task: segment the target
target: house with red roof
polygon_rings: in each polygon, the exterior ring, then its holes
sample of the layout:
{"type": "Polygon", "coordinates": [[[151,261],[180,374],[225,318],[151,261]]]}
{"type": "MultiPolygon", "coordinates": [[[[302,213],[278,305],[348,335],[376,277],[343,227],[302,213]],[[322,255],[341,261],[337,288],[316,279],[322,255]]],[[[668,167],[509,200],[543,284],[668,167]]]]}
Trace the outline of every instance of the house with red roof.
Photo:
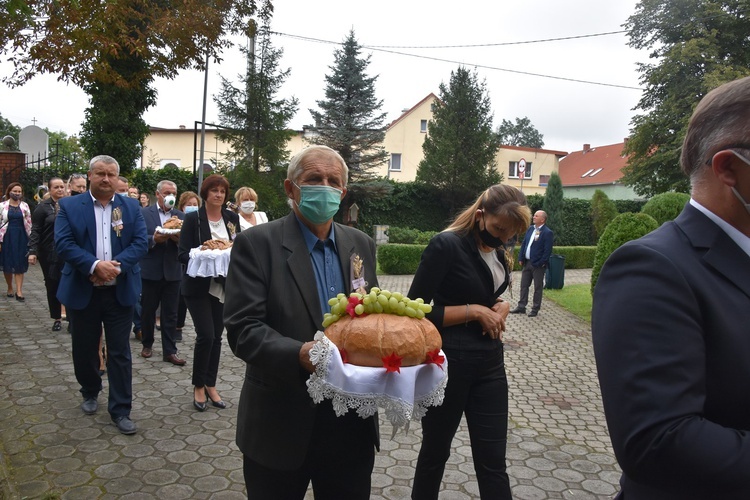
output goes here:
{"type": "Polygon", "coordinates": [[[559,161],[559,173],[564,190],[564,196],[568,198],[591,199],[596,189],[600,189],[611,199],[642,199],[633,189],[622,184],[621,179],[623,175],[622,169],[627,165],[627,158],[623,153],[625,142],[615,144],[595,147],[585,143],[582,150],[572,152],[559,161]]]}

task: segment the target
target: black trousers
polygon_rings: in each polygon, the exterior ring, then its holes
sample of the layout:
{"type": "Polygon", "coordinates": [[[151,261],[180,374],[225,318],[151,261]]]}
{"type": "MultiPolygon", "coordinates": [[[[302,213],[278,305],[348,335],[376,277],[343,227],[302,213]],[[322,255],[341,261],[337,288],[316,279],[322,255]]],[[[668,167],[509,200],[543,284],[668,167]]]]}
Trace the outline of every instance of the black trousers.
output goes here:
{"type": "Polygon", "coordinates": [[[312,482],[315,500],[366,500],[370,499],[371,477],[374,464],[375,452],[373,437],[373,425],[370,419],[362,419],[351,411],[341,417],[336,416],[329,401],[323,401],[318,409],[314,425],[313,436],[303,466],[297,470],[278,470],[265,467],[243,455],[243,468],[248,498],[255,500],[300,500],[304,499],[308,485],[312,482]]]}
{"type": "Polygon", "coordinates": [[[532,267],[531,260],[526,260],[522,271],[520,287],[520,295],[518,303],[518,307],[524,308],[527,306],[530,286],[533,280],[534,287],[533,300],[531,310],[536,311],[540,310],[543,293],[544,279],[546,267],[532,267]]]}
{"type": "Polygon", "coordinates": [[[154,280],[142,279],[141,310],[141,320],[142,342],[144,347],[151,348],[154,343],[155,317],[157,309],[161,303],[161,337],[162,351],[164,356],[178,353],[175,340],[179,299],[180,281],[154,280]]]}
{"type": "Polygon", "coordinates": [[[39,264],[42,270],[46,292],[47,301],[51,319],[57,320],[61,319],[61,304],[56,296],[59,283],[60,272],[56,269],[59,264],[52,262],[43,254],[39,254],[38,257],[39,264]]]}
{"type": "Polygon", "coordinates": [[[216,383],[221,352],[223,325],[223,305],[217,298],[207,293],[200,296],[184,296],[189,311],[193,320],[196,336],[193,358],[193,367],[192,384],[197,387],[215,387],[216,383]]]}
{"type": "Polygon", "coordinates": [[[71,330],[73,362],[76,378],[81,387],[80,391],[84,398],[96,397],[102,389],[102,380],[99,374],[99,342],[103,324],[107,353],[107,374],[109,385],[108,411],[113,418],[130,415],[132,403],[132,362],[129,339],[133,310],[133,306],[123,306],[117,301],[115,287],[96,287],[90,302],[85,309],[67,309],[71,330]]]}
{"type": "Polygon", "coordinates": [[[506,460],[508,409],[508,386],[504,366],[504,357],[502,349],[490,351],[454,351],[446,349],[449,376],[443,405],[435,407],[430,407],[422,421],[423,437],[415,474],[412,499],[425,500],[437,499],[445,466],[451,452],[451,444],[462,417],[465,413],[469,432],[474,465],[482,499],[512,499],[506,467],[506,460]]]}

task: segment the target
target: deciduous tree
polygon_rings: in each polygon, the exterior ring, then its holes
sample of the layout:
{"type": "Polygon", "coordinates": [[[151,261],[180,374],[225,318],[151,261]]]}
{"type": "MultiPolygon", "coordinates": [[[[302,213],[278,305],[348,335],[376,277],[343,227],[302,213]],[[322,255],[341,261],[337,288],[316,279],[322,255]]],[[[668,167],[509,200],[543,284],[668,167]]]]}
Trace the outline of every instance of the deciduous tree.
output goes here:
{"type": "Polygon", "coordinates": [[[429,133],[423,144],[424,159],[419,163],[416,181],[431,184],[439,191],[450,208],[451,213],[473,201],[481,191],[500,181],[502,177],[498,172],[495,159],[499,144],[497,135],[492,131],[492,120],[491,105],[485,82],[479,81],[477,73],[460,66],[456,71],[452,71],[448,85],[441,83],[439,87],[439,99],[432,104],[433,117],[428,126],[429,133]]]}
{"type": "Polygon", "coordinates": [[[252,34],[255,25],[249,20],[256,10],[256,0],[178,0],[117,0],[102,2],[87,0],[75,1],[9,0],[0,29],[0,57],[13,64],[14,71],[1,80],[8,85],[21,85],[39,73],[57,73],[59,80],[81,86],[91,97],[80,141],[89,155],[108,153],[119,161],[124,172],[128,171],[140,156],[141,145],[148,131],[142,115],[155,102],[156,94],[151,84],[155,77],[173,78],[181,68],[204,69],[207,58],[218,60],[223,49],[231,44],[228,34],[252,34]]]}
{"type": "Polygon", "coordinates": [[[501,145],[528,147],[531,148],[542,148],[544,145],[543,136],[531,123],[527,116],[522,118],[516,118],[515,124],[508,120],[503,119],[501,124],[496,131],[501,145]]]}
{"type": "Polygon", "coordinates": [[[672,190],[688,192],[689,182],[679,169],[679,154],[688,120],[695,105],[706,93],[720,84],[750,74],[750,18],[747,14],[749,4],[744,0],[641,0],[626,24],[631,48],[648,49],[654,62],[639,64],[640,80],[645,89],[642,97],[636,107],[642,113],[633,117],[631,136],[624,149],[630,160],[624,170],[623,182],[632,187],[639,195],[650,196],[672,190]]]}

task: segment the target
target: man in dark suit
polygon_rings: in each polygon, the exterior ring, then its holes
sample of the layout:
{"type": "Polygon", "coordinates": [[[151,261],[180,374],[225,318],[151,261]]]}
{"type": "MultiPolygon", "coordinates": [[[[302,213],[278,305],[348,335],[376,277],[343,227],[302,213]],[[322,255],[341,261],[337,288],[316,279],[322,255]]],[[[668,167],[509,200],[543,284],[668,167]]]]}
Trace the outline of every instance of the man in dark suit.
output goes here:
{"type": "Polygon", "coordinates": [[[554,236],[552,231],[545,225],[547,218],[546,212],[539,210],[532,217],[533,224],[528,230],[524,238],[519,254],[519,261],[522,267],[520,290],[520,297],[517,305],[510,313],[526,313],[530,286],[533,279],[534,289],[532,307],[528,317],[534,317],[538,315],[542,300],[545,270],[547,268],[552,250],[554,236]]]}
{"type": "Polygon", "coordinates": [[[56,297],[66,306],[71,328],[74,369],[84,400],[81,408],[85,414],[94,414],[98,408],[97,396],[102,389],[98,355],[99,341],[103,323],[107,349],[107,372],[109,384],[108,410],[114,423],[123,434],[134,434],[137,428],[130,418],[132,399],[132,364],[130,348],[128,340],[134,305],[140,293],[141,283],[139,262],[147,250],[146,228],[138,201],[115,195],[115,187],[118,183],[119,166],[114,158],[102,154],[91,159],[89,171],[90,190],[78,196],[59,199],[60,208],[55,224],[55,246],[59,259],[65,262],[56,297]]]}
{"type": "Polygon", "coordinates": [[[316,499],[369,499],[370,480],[378,438],[377,415],[363,420],[352,412],[336,418],[329,400],[315,405],[307,392],[306,381],[314,368],[309,357],[314,335],[322,327],[323,313],[329,311],[327,300],[341,292],[348,293],[359,286],[350,275],[352,259],[358,256],[364,261],[366,290],[377,285],[374,241],[362,232],[331,221],[346,193],[348,168],[338,153],[324,146],[311,146],[292,158],[284,186],[294,212],[283,218],[242,231],[235,241],[226,283],[225,322],[230,347],[247,365],[238,413],[237,443],[244,456],[244,471],[248,497],[253,498],[303,498],[311,480],[316,499]]]}
{"type": "Polygon", "coordinates": [[[719,86],[702,99],[691,117],[682,148],[680,164],[692,183],[691,199],[679,216],[655,231],[616,250],[604,264],[595,289],[592,316],[593,341],[604,406],[615,455],[623,471],[620,499],[750,499],[750,315],[750,89],[750,77],[719,86]]]}
{"type": "Polygon", "coordinates": [[[184,213],[174,208],[177,198],[177,187],[173,181],[163,180],[157,184],[156,197],[158,203],[142,208],[148,236],[148,252],[141,262],[142,290],[141,303],[142,347],[141,356],[150,359],[154,342],[155,316],[157,308],[161,303],[161,339],[163,360],[182,367],[186,362],[177,355],[176,338],[177,311],[179,302],[180,284],[183,276],[182,265],[177,258],[179,234],[167,234],[157,231],[157,227],[162,228],[164,223],[174,216],[181,220],[184,220],[184,213]]]}

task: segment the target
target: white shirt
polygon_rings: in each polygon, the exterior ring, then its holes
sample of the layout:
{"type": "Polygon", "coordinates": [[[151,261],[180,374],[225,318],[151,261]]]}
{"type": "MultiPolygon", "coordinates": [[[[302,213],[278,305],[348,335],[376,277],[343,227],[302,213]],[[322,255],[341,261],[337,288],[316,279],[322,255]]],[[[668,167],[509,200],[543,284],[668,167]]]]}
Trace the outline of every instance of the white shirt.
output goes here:
{"type": "Polygon", "coordinates": [[[702,205],[698,202],[691,198],[689,202],[691,205],[700,211],[721,228],[749,257],[750,255],[750,238],[702,205]]]}
{"type": "MultiPolygon", "coordinates": [[[[111,242],[112,232],[112,210],[114,197],[104,206],[88,191],[93,201],[96,224],[96,255],[97,259],[91,267],[89,274],[93,274],[97,264],[102,260],[107,261],[113,259],[111,242]]],[[[114,280],[105,284],[112,285],[116,282],[114,280]]]]}
{"type": "Polygon", "coordinates": [[[532,238],[526,248],[526,254],[525,256],[526,260],[530,260],[530,254],[532,245],[536,242],[540,234],[541,230],[541,228],[545,225],[543,224],[538,227],[535,227],[535,231],[532,235],[532,238]]]}

